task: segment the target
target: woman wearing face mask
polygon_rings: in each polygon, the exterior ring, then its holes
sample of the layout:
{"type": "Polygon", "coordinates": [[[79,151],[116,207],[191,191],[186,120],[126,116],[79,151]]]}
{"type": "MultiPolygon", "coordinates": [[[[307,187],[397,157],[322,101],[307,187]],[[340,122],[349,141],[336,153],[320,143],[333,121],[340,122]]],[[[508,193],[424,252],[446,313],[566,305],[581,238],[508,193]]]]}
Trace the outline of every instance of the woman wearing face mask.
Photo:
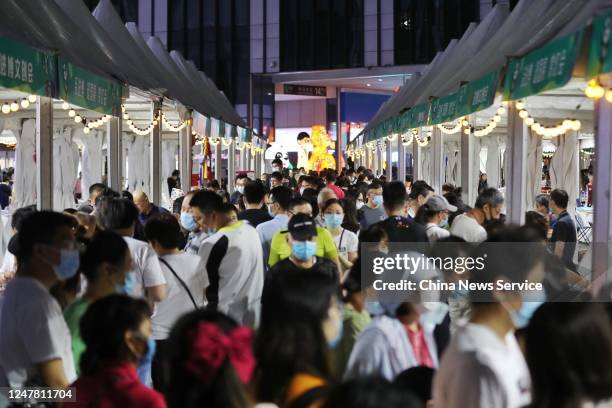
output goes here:
{"type": "Polygon", "coordinates": [[[434,195],[429,198],[427,202],[420,207],[416,215],[415,220],[424,226],[428,238],[430,242],[434,242],[440,239],[450,236],[450,232],[448,230],[448,214],[457,210],[457,207],[450,205],[444,196],[434,195]]]}
{"type": "Polygon", "coordinates": [[[136,369],[140,362],[151,357],[155,350],[155,343],[151,336],[150,308],[144,300],[121,295],[111,295],[97,301],[90,306],[80,322],[81,335],[87,348],[81,357],[81,375],[73,385],[77,403],[70,403],[65,406],[86,407],[147,407],[162,408],[166,406],[163,396],[154,390],[144,385],[139,381],[136,369]]]}
{"type": "Polygon", "coordinates": [[[64,312],[64,317],[69,328],[72,340],[72,348],[77,374],[79,374],[79,363],[85,348],[80,332],[79,324],[91,303],[106,296],[116,293],[125,293],[126,277],[132,268],[132,258],[126,243],[120,236],[110,231],[100,231],[94,235],[81,259],[81,270],[87,281],[87,289],[83,296],[72,303],[64,312]]]}
{"type": "Polygon", "coordinates": [[[358,244],[358,238],[356,234],[342,227],[344,219],[344,209],[339,200],[335,199],[331,199],[326,201],[322,208],[325,227],[331,234],[338,250],[339,261],[342,269],[340,272],[342,277],[343,273],[351,268],[357,256],[358,244]]]}
{"type": "Polygon", "coordinates": [[[316,273],[291,272],[270,277],[262,298],[262,309],[261,322],[255,342],[255,355],[257,362],[255,377],[256,396],[259,402],[271,402],[283,407],[311,407],[320,402],[325,393],[327,386],[333,378],[329,355],[331,349],[338,344],[342,336],[342,313],[338,296],[338,282],[326,276],[316,273]]]}

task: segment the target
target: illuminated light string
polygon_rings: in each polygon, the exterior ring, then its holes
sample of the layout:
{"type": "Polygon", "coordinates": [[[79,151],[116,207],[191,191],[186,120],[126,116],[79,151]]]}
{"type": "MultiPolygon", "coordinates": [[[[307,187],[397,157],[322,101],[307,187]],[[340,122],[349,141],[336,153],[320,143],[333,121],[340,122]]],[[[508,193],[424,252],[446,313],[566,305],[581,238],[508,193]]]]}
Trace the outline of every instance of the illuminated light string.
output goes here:
{"type": "Polygon", "coordinates": [[[12,102],[4,102],[0,108],[0,110],[3,114],[7,114],[16,112],[22,109],[27,109],[31,103],[35,103],[37,96],[31,94],[26,97],[22,98],[19,102],[16,100],[12,102]]]}
{"type": "Polygon", "coordinates": [[[560,123],[556,125],[547,127],[536,121],[529,113],[522,101],[517,101],[515,105],[519,112],[518,114],[525,124],[530,127],[532,131],[541,136],[548,137],[557,137],[563,135],[569,130],[576,131],[581,130],[581,124],[580,120],[574,119],[565,119],[560,123]]]}
{"type": "Polygon", "coordinates": [[[489,135],[498,125],[501,121],[503,116],[506,112],[505,106],[500,106],[497,110],[495,115],[489,120],[486,126],[477,129],[473,127],[471,127],[467,119],[463,118],[462,124],[465,128],[464,130],[464,134],[469,135],[473,131],[474,136],[479,137],[483,137],[489,135]]]}
{"type": "Polygon", "coordinates": [[[438,124],[437,127],[442,133],[447,134],[454,134],[460,132],[462,128],[462,124],[465,118],[461,116],[457,121],[452,127],[448,127],[443,124],[438,124]]]}
{"type": "Polygon", "coordinates": [[[63,110],[68,111],[68,116],[73,119],[76,123],[82,123],[84,127],[83,132],[88,135],[92,129],[96,129],[107,123],[111,116],[105,114],[101,117],[97,119],[88,120],[84,118],[80,115],[65,101],[63,101],[61,106],[63,110]]]}
{"type": "Polygon", "coordinates": [[[606,89],[602,87],[598,80],[594,78],[590,80],[585,90],[585,94],[588,98],[593,99],[599,99],[605,97],[606,101],[612,103],[612,88],[606,89]]]}

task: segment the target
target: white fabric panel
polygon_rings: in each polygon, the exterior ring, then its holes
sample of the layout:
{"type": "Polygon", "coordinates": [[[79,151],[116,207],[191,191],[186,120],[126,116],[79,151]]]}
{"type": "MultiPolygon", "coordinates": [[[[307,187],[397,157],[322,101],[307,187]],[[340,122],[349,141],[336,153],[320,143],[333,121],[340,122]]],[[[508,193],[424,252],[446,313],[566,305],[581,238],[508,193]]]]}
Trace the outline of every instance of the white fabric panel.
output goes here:
{"type": "Polygon", "coordinates": [[[73,208],[75,205],[73,192],[77,177],[79,157],[78,149],[76,145],[72,140],[72,133],[73,129],[69,127],[63,127],[54,129],[53,142],[53,208],[56,212],[68,208],[73,208]]]}
{"type": "Polygon", "coordinates": [[[14,189],[13,192],[14,208],[18,208],[33,204],[36,204],[36,188],[35,129],[36,123],[34,119],[28,119],[23,122],[22,129],[12,131],[17,140],[15,155],[14,189]]]}
{"type": "Polygon", "coordinates": [[[472,195],[469,199],[468,206],[474,206],[478,193],[478,189],[479,175],[482,165],[480,157],[481,147],[481,138],[470,135],[473,140],[472,145],[473,153],[472,157],[475,158],[471,164],[473,166],[472,171],[472,180],[462,180],[462,184],[471,184],[472,195]]]}
{"type": "Polygon", "coordinates": [[[432,184],[433,168],[432,152],[433,146],[432,148],[431,144],[425,147],[421,147],[420,153],[421,167],[421,175],[420,179],[423,180],[429,184],[432,184]]]}
{"type": "Polygon", "coordinates": [[[579,185],[578,157],[579,149],[577,133],[569,130],[566,134],[551,140],[556,145],[556,150],[550,162],[550,180],[552,189],[558,188],[566,191],[569,197],[568,212],[573,213],[576,205],[576,198],[578,197],[579,185]]]}
{"type": "Polygon", "coordinates": [[[541,137],[533,132],[529,129],[526,163],[526,183],[525,206],[526,210],[531,210],[535,208],[535,199],[538,194],[540,194],[541,188],[542,166],[542,141],[541,137]]]}
{"type": "Polygon", "coordinates": [[[460,148],[459,142],[446,142],[445,145],[445,155],[447,159],[445,177],[445,182],[450,183],[454,185],[458,185],[459,173],[460,175],[458,165],[460,162],[458,153],[460,148]]]}
{"type": "Polygon", "coordinates": [[[161,181],[162,205],[166,208],[171,208],[171,202],[168,189],[167,178],[171,176],[172,172],[177,169],[178,144],[178,140],[162,141],[162,170],[161,181]]]}
{"type": "Polygon", "coordinates": [[[499,188],[500,180],[500,163],[501,165],[500,156],[500,137],[496,135],[492,136],[485,137],[483,141],[487,147],[487,159],[485,168],[489,187],[499,188]]]}
{"type": "Polygon", "coordinates": [[[103,164],[102,149],[104,138],[104,132],[102,131],[93,130],[88,134],[84,134],[82,128],[78,128],[75,132],[75,137],[79,137],[82,141],[83,145],[81,170],[82,174],[81,181],[81,190],[84,198],[88,194],[88,190],[91,185],[102,181],[102,174],[103,164]]]}
{"type": "Polygon", "coordinates": [[[126,143],[128,151],[128,165],[129,169],[128,176],[128,190],[134,192],[139,190],[144,191],[148,196],[150,193],[150,143],[149,136],[142,136],[134,135],[132,139],[127,141],[126,143]]]}

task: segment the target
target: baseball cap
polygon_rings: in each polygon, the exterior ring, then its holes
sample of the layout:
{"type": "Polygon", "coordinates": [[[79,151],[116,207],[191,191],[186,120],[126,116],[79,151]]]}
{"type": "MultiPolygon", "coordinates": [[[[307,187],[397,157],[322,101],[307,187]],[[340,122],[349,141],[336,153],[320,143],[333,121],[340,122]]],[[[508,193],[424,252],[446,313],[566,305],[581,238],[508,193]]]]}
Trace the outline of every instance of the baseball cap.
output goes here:
{"type": "Polygon", "coordinates": [[[434,195],[429,198],[425,204],[430,211],[448,211],[453,212],[457,211],[457,207],[452,205],[448,202],[446,198],[440,195],[434,195]]]}
{"type": "Polygon", "coordinates": [[[316,224],[312,217],[301,213],[293,215],[288,224],[288,231],[291,235],[294,240],[298,241],[302,241],[309,240],[313,237],[317,235],[316,224]]]}

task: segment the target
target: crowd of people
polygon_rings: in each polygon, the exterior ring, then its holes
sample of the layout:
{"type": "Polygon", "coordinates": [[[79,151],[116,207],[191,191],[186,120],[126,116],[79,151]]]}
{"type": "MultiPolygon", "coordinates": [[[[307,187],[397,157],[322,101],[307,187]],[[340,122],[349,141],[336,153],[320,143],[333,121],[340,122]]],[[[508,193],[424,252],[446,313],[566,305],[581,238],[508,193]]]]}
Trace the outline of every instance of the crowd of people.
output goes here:
{"type": "MultiPolygon", "coordinates": [[[[612,308],[594,298],[575,266],[576,228],[567,212],[569,197],[562,189],[537,198],[523,226],[506,225],[504,195],[483,182],[473,206],[463,202],[460,187],[445,185],[437,192],[423,180],[388,181],[363,167],[307,173],[302,169],[288,171],[278,159],[272,162],[273,172],[255,180],[244,174],[236,176],[234,191],[227,192],[218,180],[211,180],[205,188],[189,191],[168,210],[153,204],[144,192],[115,192],[98,183],[91,186],[85,204],[62,213],[25,208],[13,212],[13,236],[0,272],[6,286],[0,296],[0,387],[42,386],[75,390],[75,401],[61,404],[67,407],[271,407],[440,408],[493,407],[576,408],[612,406],[612,308]],[[391,303],[371,298],[372,284],[364,259],[366,247],[385,255],[414,242],[427,248],[425,255],[462,257],[478,252],[485,243],[524,243],[534,249],[526,253],[511,244],[501,255],[487,258],[483,270],[468,277],[476,283],[535,278],[544,284],[545,296],[534,299],[522,292],[494,293],[486,302],[475,301],[470,292],[458,290],[432,301],[408,299],[391,303]]],[[[440,279],[452,282],[458,275],[440,271],[440,279]]],[[[10,402],[0,394],[0,408],[10,402]]]]}

